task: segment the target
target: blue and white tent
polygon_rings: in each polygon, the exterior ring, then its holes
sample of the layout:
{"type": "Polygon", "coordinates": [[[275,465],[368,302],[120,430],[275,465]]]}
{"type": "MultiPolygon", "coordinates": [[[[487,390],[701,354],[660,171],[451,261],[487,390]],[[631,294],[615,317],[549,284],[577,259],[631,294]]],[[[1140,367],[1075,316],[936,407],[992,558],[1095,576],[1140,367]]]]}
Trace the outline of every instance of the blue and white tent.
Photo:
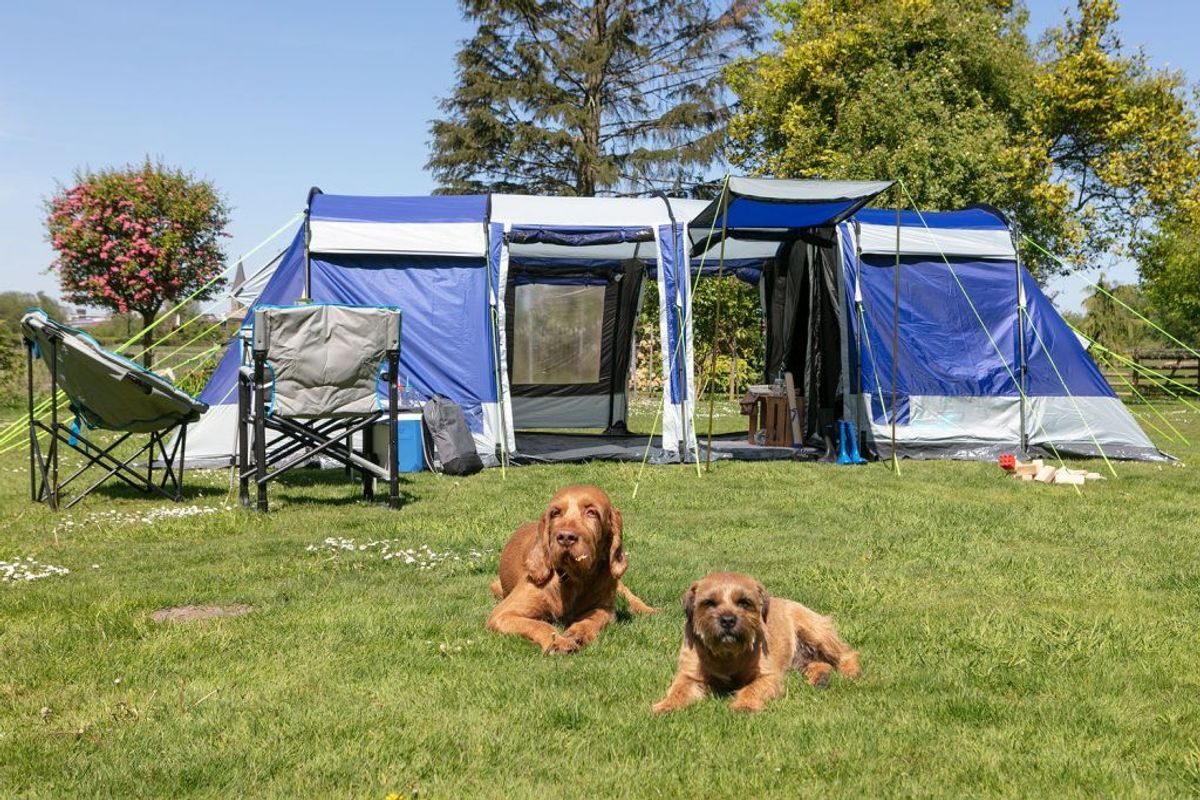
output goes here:
{"type": "Polygon", "coordinates": [[[727,257],[763,256],[761,271],[743,270],[738,276],[759,283],[767,328],[767,381],[789,371],[804,394],[806,435],[816,440],[840,419],[854,422],[875,454],[890,458],[893,442],[898,456],[921,458],[992,458],[1002,452],[1157,460],[1165,458],[1135,422],[1077,339],[1020,261],[1010,225],[1000,212],[985,208],[926,214],[863,209],[862,196],[886,191],[888,184],[847,184],[840,205],[812,201],[813,195],[830,195],[820,182],[731,179],[722,197],[694,219],[689,235],[696,252],[708,240],[708,258],[715,261],[710,239],[725,237],[727,257]]]}
{"type": "Polygon", "coordinates": [[[998,212],[979,208],[955,212],[900,215],[900,259],[896,261],[896,212],[865,210],[840,228],[847,290],[844,308],[849,319],[847,358],[857,382],[849,394],[880,453],[891,453],[891,415],[896,415],[896,448],[899,455],[921,457],[990,458],[1001,452],[1030,452],[1051,457],[1067,455],[1156,460],[1163,458],[1113,391],[1076,336],[1020,262],[1009,225],[998,212]],[[896,370],[894,411],[891,398],[893,366],[896,370]]]}
{"type": "MultiPolygon", "coordinates": [[[[1010,227],[1000,213],[983,208],[919,215],[864,209],[890,182],[836,182],[730,178],[717,202],[656,198],[573,198],[514,196],[355,197],[311,193],[305,221],[256,296],[242,288],[240,303],[289,304],[300,301],[399,306],[403,311],[401,373],[421,396],[444,395],[462,406],[480,454],[488,461],[517,452],[516,430],[556,428],[624,429],[636,321],[647,279],[657,281],[663,386],[661,461],[691,459],[698,452],[694,424],[693,284],[721,271],[759,285],[767,331],[767,383],[790,371],[804,394],[806,435],[817,440],[839,420],[854,421],[874,452],[887,458],[893,449],[907,457],[988,458],[1006,451],[1162,459],[1020,262],[1010,227]]],[[[212,408],[189,433],[190,463],[229,463],[236,427],[235,375],[242,356],[236,343],[229,348],[200,398],[212,408]]]]}
{"type": "MultiPolygon", "coordinates": [[[[400,373],[421,396],[445,395],[462,406],[481,455],[487,460],[515,452],[517,428],[623,428],[627,408],[626,389],[635,346],[633,333],[647,275],[658,281],[664,358],[663,459],[674,460],[695,447],[691,423],[689,351],[680,340],[688,286],[682,223],[663,199],[557,198],[514,196],[355,197],[312,193],[306,219],[253,304],[290,304],[307,297],[312,302],[400,306],[404,314],[400,373]]],[[[193,463],[224,462],[232,452],[235,428],[235,375],[241,356],[237,345],[230,347],[201,395],[213,409],[189,435],[193,463]]]]}

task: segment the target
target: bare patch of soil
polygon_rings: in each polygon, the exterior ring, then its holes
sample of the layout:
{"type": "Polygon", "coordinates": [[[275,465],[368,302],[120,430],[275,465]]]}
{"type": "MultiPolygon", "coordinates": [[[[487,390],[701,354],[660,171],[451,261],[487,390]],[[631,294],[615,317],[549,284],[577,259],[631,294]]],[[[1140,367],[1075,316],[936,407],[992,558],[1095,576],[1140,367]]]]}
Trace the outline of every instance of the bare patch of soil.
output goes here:
{"type": "Polygon", "coordinates": [[[188,605],[177,607],[158,609],[151,614],[151,619],[156,622],[192,622],[222,617],[243,615],[251,611],[253,607],[243,604],[236,604],[225,606],[206,606],[188,605]]]}

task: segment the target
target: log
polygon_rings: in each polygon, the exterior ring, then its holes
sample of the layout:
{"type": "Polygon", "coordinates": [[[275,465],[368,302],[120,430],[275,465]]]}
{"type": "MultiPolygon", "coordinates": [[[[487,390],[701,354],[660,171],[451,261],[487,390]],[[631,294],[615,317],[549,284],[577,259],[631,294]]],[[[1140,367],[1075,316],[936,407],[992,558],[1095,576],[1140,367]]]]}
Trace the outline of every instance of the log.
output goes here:
{"type": "Polygon", "coordinates": [[[796,398],[795,388],[793,376],[791,372],[784,372],[785,384],[789,409],[789,415],[791,422],[792,438],[794,447],[799,447],[803,445],[802,423],[800,419],[800,414],[796,398]]]}
{"type": "Polygon", "coordinates": [[[1039,482],[1047,484],[1054,482],[1056,473],[1058,472],[1057,468],[1050,466],[1044,466],[1039,470],[1034,479],[1039,482]]]}
{"type": "Polygon", "coordinates": [[[1074,473],[1073,471],[1064,469],[1057,471],[1053,478],[1055,484],[1078,485],[1082,485],[1087,481],[1084,475],[1074,473]]]}

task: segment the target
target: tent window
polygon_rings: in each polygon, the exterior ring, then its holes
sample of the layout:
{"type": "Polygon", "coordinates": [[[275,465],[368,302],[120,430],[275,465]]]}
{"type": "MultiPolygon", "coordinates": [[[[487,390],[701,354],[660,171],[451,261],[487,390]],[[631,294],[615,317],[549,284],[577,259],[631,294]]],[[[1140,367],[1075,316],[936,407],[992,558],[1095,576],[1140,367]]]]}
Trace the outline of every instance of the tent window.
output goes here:
{"type": "Polygon", "coordinates": [[[600,378],[602,333],[604,316],[605,285],[587,286],[531,283],[517,286],[515,292],[513,380],[516,384],[560,385],[597,383],[600,378]]]}

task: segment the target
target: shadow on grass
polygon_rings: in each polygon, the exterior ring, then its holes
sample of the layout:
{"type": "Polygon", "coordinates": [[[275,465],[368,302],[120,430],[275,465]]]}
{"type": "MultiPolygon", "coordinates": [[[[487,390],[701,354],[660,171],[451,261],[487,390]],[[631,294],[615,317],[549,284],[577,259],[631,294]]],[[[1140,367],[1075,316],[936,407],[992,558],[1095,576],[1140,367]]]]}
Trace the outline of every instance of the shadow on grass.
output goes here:
{"type": "MultiPolygon", "coordinates": [[[[88,497],[80,501],[77,505],[82,506],[93,500],[173,502],[173,497],[150,491],[135,488],[114,477],[92,491],[88,497]]],[[[186,479],[181,491],[181,502],[187,502],[203,497],[207,489],[210,498],[213,494],[211,487],[188,485],[186,479]]],[[[63,505],[71,501],[90,484],[86,480],[86,474],[69,486],[61,495],[63,505]]]]}
{"type": "MultiPolygon", "coordinates": [[[[350,506],[366,502],[384,506],[387,501],[387,488],[385,483],[377,482],[373,500],[368,501],[363,497],[361,479],[356,475],[348,479],[343,469],[296,469],[279,480],[268,483],[268,502],[273,497],[295,506],[350,506]],[[335,487],[346,492],[344,496],[331,496],[325,490],[335,487]],[[306,489],[317,491],[302,491],[306,489]]],[[[405,490],[405,485],[411,485],[411,481],[401,476],[399,483],[402,508],[418,501],[418,496],[405,490]]],[[[255,489],[251,485],[251,495],[253,499],[255,489]]]]}

